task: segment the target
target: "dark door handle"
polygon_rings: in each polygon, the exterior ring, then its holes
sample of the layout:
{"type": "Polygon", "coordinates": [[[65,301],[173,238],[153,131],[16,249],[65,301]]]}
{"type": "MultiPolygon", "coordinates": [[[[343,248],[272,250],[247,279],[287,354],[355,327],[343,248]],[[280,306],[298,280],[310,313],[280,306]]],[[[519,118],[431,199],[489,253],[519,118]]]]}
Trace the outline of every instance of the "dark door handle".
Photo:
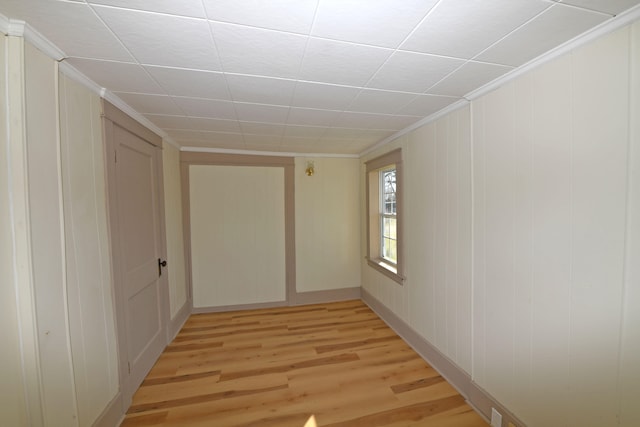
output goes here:
{"type": "Polygon", "coordinates": [[[162,267],[166,267],[167,265],[167,261],[162,259],[158,258],[158,266],[159,276],[163,275],[162,274],[162,267]]]}

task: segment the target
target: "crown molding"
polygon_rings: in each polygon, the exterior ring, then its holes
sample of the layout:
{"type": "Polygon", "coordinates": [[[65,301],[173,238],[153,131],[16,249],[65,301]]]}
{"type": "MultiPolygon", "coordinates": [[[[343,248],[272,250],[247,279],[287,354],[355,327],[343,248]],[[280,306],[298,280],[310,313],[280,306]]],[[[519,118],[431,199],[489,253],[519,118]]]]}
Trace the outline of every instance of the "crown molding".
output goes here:
{"type": "Polygon", "coordinates": [[[375,144],[359,154],[359,157],[363,157],[368,154],[397,139],[408,133],[434,121],[468,105],[469,101],[463,98],[436,112],[395,133],[375,144]]]}
{"type": "Polygon", "coordinates": [[[4,34],[8,34],[9,24],[9,19],[5,16],[1,14],[0,15],[0,33],[4,34]]]}
{"type": "Polygon", "coordinates": [[[7,35],[11,36],[22,37],[55,61],[61,61],[66,57],[65,53],[40,33],[34,28],[24,21],[13,19],[8,19],[7,30],[7,35]]]}
{"type": "Polygon", "coordinates": [[[78,83],[82,84],[96,94],[100,96],[103,88],[85,75],[79,71],[73,66],[66,62],[62,61],[59,65],[59,71],[78,83]]]}
{"type": "Polygon", "coordinates": [[[640,19],[640,4],[612,18],[576,37],[545,53],[525,64],[492,81],[477,89],[466,94],[463,99],[438,112],[431,115],[384,139],[373,146],[360,153],[360,158],[399,138],[404,135],[422,126],[432,122],[466,105],[471,101],[479,98],[538,67],[574,50],[590,42],[617,30],[640,19]]]}
{"type": "Polygon", "coordinates": [[[527,63],[517,68],[489,83],[465,95],[465,98],[472,101],[496,89],[536,68],[576,49],[588,43],[615,31],[635,21],[640,19],[640,4],[612,18],[576,37],[543,54],[527,63]]]}
{"type": "Polygon", "coordinates": [[[180,151],[187,152],[218,153],[216,154],[233,154],[248,155],[269,156],[292,157],[304,157],[308,158],[312,157],[317,158],[347,158],[358,159],[360,156],[356,154],[340,154],[336,153],[332,154],[326,153],[307,153],[285,152],[275,152],[259,151],[245,150],[221,149],[202,147],[194,147],[187,146],[181,147],[180,151]]]}

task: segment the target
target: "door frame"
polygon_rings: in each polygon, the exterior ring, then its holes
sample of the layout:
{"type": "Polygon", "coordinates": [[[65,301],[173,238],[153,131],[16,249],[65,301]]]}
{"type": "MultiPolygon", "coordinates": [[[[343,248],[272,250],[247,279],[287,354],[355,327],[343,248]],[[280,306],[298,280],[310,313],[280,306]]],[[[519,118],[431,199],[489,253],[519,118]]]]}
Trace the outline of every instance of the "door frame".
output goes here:
{"type": "Polygon", "coordinates": [[[294,157],[252,155],[181,151],[180,158],[183,218],[183,232],[185,244],[185,263],[187,271],[188,291],[193,313],[224,311],[295,305],[296,301],[296,261],[295,238],[295,161],[294,157]],[[273,167],[284,168],[284,222],[285,244],[285,301],[200,308],[193,308],[193,293],[191,247],[190,187],[189,180],[189,169],[190,165],[273,167]]]}
{"type": "MultiPolygon", "coordinates": [[[[126,324],[126,315],[123,303],[122,286],[116,282],[122,278],[123,261],[118,249],[120,243],[118,217],[116,169],[115,161],[116,157],[116,143],[114,139],[114,127],[116,126],[135,135],[154,147],[154,159],[156,166],[157,198],[157,206],[160,247],[160,258],[166,259],[167,255],[162,158],[162,138],[135,120],[106,100],[102,98],[102,108],[103,136],[105,143],[105,152],[107,195],[107,210],[112,264],[111,265],[113,281],[112,293],[116,324],[116,333],[118,349],[119,382],[123,413],[127,411],[131,403],[133,395],[140,384],[135,384],[130,382],[126,324]]],[[[168,288],[168,274],[163,274],[159,278],[161,312],[160,317],[161,336],[162,335],[165,347],[170,340],[169,321],[170,314],[168,288]]]]}

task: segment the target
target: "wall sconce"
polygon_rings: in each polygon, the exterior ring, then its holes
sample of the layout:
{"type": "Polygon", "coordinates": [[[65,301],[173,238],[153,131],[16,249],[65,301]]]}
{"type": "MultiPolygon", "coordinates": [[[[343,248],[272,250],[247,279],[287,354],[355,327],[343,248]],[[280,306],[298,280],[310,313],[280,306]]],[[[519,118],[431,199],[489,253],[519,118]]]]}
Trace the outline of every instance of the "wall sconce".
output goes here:
{"type": "Polygon", "coordinates": [[[308,161],[307,164],[307,166],[305,170],[305,174],[308,176],[310,176],[314,175],[315,172],[314,163],[313,161],[308,161]]]}

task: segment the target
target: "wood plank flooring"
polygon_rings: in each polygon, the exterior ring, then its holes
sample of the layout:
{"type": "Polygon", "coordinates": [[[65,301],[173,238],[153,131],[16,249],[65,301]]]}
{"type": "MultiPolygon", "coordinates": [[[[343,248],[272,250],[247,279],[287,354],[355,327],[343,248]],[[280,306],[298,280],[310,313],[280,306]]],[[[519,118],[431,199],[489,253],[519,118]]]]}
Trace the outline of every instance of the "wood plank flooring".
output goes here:
{"type": "Polygon", "coordinates": [[[165,350],[135,395],[122,426],[267,426],[290,427],[332,426],[405,426],[472,427],[488,425],[441,376],[422,359],[360,300],[327,304],[221,313],[192,315],[176,338],[165,350]]]}

